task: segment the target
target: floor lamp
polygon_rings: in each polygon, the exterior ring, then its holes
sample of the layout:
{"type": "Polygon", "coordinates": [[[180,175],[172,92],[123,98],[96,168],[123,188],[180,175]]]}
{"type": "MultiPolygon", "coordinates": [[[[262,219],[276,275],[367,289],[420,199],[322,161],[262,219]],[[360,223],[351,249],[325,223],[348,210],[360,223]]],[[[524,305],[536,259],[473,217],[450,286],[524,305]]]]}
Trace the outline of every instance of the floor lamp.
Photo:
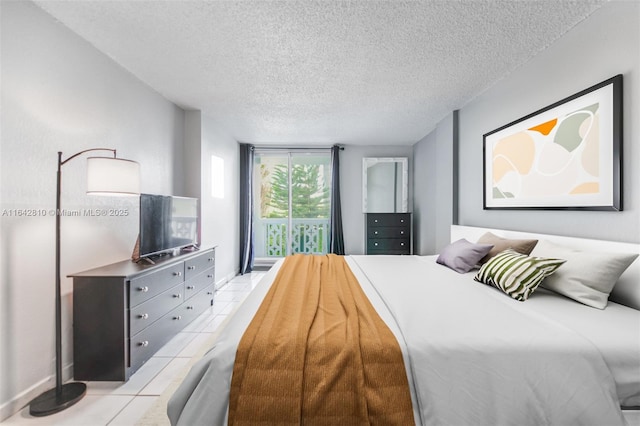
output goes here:
{"type": "Polygon", "coordinates": [[[60,243],[61,193],[61,167],[71,160],[85,153],[95,151],[109,151],[113,153],[113,157],[87,157],[87,193],[98,195],[138,195],[140,191],[139,163],[133,161],[117,158],[115,149],[101,148],[94,148],[81,151],[63,160],[62,152],[58,152],[57,186],[56,199],[56,301],[55,305],[56,325],[56,387],[41,394],[30,402],[30,414],[34,416],[47,416],[63,410],[78,402],[86,393],[86,384],[79,382],[62,383],[61,300],[60,243]]]}

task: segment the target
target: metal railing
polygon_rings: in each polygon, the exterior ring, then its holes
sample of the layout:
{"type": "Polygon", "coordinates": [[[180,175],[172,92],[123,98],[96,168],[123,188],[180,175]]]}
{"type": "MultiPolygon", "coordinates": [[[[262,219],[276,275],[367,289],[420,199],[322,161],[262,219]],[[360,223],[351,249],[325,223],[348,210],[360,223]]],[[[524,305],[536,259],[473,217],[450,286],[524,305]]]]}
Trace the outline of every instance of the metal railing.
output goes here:
{"type": "MultiPolygon", "coordinates": [[[[292,219],[291,248],[291,253],[320,254],[326,254],[328,250],[329,226],[329,219],[296,218],[292,219]]],[[[262,218],[254,220],[254,248],[256,257],[283,257],[287,255],[287,246],[289,219],[284,218],[280,219],[262,218]]]]}

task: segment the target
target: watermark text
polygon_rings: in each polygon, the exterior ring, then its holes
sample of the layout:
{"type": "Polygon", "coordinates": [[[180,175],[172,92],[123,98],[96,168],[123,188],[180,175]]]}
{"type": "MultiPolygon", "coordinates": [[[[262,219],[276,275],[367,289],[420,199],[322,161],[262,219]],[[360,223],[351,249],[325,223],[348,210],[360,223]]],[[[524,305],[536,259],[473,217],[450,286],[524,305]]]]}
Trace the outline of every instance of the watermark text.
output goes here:
{"type": "Polygon", "coordinates": [[[58,210],[54,209],[30,208],[19,208],[15,209],[12,208],[8,209],[1,209],[1,217],[51,217],[55,216],[74,217],[127,217],[130,213],[128,209],[124,208],[97,208],[75,209],[62,209],[58,210]]]}

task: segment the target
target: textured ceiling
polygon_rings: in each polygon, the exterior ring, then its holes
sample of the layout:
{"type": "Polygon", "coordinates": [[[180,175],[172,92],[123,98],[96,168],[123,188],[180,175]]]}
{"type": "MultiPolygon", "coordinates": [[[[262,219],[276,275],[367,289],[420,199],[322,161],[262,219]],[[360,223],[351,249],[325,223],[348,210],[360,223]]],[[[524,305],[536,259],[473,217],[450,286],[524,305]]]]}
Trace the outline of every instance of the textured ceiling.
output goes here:
{"type": "Polygon", "coordinates": [[[575,0],[513,1],[489,0],[459,1],[168,1],[42,0],[35,3],[172,102],[186,109],[199,109],[212,118],[239,142],[300,144],[321,143],[411,145],[425,136],[450,112],[462,106],[547,47],[600,6],[604,1],[575,0]]]}

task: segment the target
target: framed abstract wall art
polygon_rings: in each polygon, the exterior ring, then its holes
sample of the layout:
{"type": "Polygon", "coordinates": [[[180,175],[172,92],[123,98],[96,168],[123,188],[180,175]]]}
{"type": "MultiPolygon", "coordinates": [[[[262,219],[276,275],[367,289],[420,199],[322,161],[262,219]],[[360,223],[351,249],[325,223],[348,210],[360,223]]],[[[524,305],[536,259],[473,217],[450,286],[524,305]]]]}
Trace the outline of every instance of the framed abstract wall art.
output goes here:
{"type": "Polygon", "coordinates": [[[488,133],[483,136],[484,178],[483,209],[603,210],[622,210],[622,75],[618,75],[488,133]]]}

